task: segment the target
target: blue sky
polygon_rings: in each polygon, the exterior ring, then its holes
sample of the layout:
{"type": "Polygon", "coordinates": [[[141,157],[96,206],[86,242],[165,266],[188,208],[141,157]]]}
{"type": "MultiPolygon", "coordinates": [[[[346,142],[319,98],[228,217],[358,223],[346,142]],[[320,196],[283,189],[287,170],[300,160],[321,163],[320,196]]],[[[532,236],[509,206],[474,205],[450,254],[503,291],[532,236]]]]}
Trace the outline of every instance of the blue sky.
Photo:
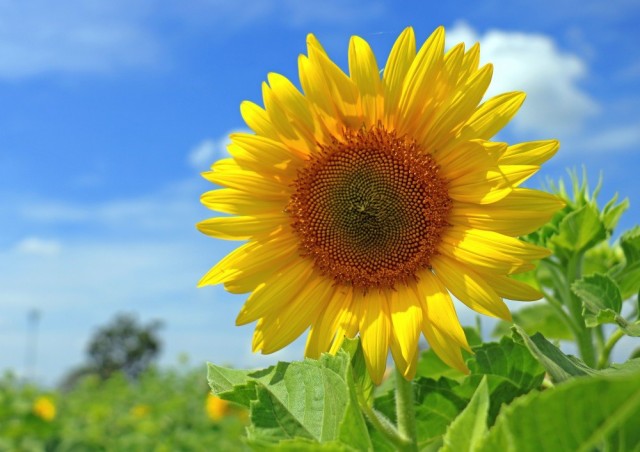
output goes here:
{"type": "MultiPolygon", "coordinates": [[[[565,175],[565,168],[586,165],[592,179],[604,172],[603,199],[616,191],[633,205],[622,220],[622,228],[640,223],[639,168],[640,116],[640,3],[634,0],[437,2],[249,0],[131,1],[117,0],[90,2],[71,0],[55,5],[45,0],[0,1],[0,286],[0,368],[24,372],[27,311],[35,308],[41,312],[37,374],[41,381],[53,383],[71,366],[82,363],[85,345],[93,330],[119,312],[136,312],[143,323],[157,317],[165,321],[163,363],[173,363],[180,352],[188,353],[194,366],[207,360],[249,367],[302,356],[300,343],[267,358],[250,354],[251,326],[238,328],[233,324],[244,297],[227,295],[221,288],[195,289],[197,279],[235,244],[200,236],[193,224],[209,216],[198,196],[211,187],[197,175],[224,152],[225,136],[243,127],[238,105],[245,99],[261,102],[260,85],[270,70],[297,80],[297,55],[305,51],[305,34],[314,32],[334,59],[345,68],[348,38],[355,33],[370,41],[382,65],[397,34],[411,24],[422,41],[439,25],[447,27],[447,43],[480,41],[482,61],[495,63],[491,94],[518,89],[529,93],[522,111],[501,137],[513,142],[531,139],[560,138],[562,150],[531,184],[565,175]]],[[[460,316],[469,324],[474,317],[463,309],[460,316]]]]}

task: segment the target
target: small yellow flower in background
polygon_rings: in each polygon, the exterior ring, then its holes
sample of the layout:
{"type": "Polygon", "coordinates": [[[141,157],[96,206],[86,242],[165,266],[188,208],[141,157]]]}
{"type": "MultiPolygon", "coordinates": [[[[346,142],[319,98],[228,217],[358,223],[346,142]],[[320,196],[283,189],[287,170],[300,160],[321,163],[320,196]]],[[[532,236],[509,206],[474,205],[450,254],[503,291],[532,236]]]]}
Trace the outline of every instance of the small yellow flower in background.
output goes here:
{"type": "Polygon", "coordinates": [[[209,393],[206,402],[206,412],[209,418],[214,421],[218,421],[227,415],[230,411],[230,407],[229,402],[209,393]]]}
{"type": "Polygon", "coordinates": [[[281,349],[309,329],[305,355],[316,359],[324,351],[337,352],[345,337],[360,336],[368,369],[375,383],[381,382],[390,350],[397,367],[408,380],[415,375],[420,334],[424,335],[435,352],[449,365],[468,372],[460,349],[470,350],[452,302],[451,294],[477,312],[506,320],[512,319],[503,298],[526,301],[542,298],[540,292],[509,276],[533,269],[535,261],[548,255],[548,251],[516,239],[546,223],[564,203],[548,193],[518,187],[555,153],[560,145],[554,140],[509,144],[489,140],[513,118],[526,96],[520,92],[503,93],[480,104],[492,77],[492,65],[479,66],[479,46],[457,45],[445,52],[445,31],[440,26],[417,51],[413,28],[404,30],[393,47],[382,72],[368,43],[356,36],[350,40],[348,75],[334,64],[313,34],[307,37],[308,55],[299,56],[300,92],[286,77],[271,73],[263,87],[264,108],[250,102],[241,104],[242,117],[254,133],[231,134],[230,158],[217,161],[203,177],[224,188],[205,193],[201,200],[208,208],[231,215],[212,218],[197,224],[200,231],[217,238],[248,241],[226,256],[201,279],[199,286],[222,283],[229,292],[249,295],[235,323],[241,325],[257,321],[252,349],[268,354],[281,349]]]}
{"type": "Polygon", "coordinates": [[[134,417],[138,418],[142,418],[149,414],[150,410],[150,406],[143,404],[138,404],[131,408],[131,413],[134,417]]]}
{"type": "Polygon", "coordinates": [[[33,413],[38,417],[46,421],[50,422],[55,418],[56,414],[56,407],[51,398],[44,396],[39,396],[34,402],[32,409],[33,413]]]}

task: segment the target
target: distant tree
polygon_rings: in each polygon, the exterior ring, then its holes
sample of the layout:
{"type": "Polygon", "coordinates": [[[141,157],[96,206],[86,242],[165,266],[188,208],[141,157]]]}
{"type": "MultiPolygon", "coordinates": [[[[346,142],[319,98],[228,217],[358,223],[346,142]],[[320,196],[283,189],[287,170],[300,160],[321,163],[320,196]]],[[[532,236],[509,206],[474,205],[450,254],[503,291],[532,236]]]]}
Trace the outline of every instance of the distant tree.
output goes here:
{"type": "Polygon", "coordinates": [[[104,380],[119,370],[129,377],[135,379],[157,359],[161,350],[161,342],[158,335],[158,331],[162,326],[161,321],[154,321],[146,325],[140,325],[132,315],[126,314],[119,314],[107,325],[98,329],[94,334],[88,346],[87,350],[89,361],[88,366],[104,380]]]}

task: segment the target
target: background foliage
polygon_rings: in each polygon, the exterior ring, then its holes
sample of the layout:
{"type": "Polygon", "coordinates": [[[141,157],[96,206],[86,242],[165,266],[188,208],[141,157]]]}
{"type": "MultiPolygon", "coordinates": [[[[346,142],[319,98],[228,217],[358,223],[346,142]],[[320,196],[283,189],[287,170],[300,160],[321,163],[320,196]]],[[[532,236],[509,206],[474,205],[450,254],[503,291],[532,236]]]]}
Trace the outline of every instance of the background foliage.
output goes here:
{"type": "MultiPolygon", "coordinates": [[[[572,174],[570,192],[562,182],[549,187],[568,203],[547,225],[524,239],[550,248],[554,254],[540,262],[535,271],[518,276],[541,289],[546,298],[514,313],[515,324],[499,323],[494,331],[496,342],[484,342],[478,329],[464,328],[473,352],[464,355],[471,374],[466,375],[445,365],[430,349],[421,352],[416,379],[411,384],[417,428],[418,450],[468,451],[640,451],[640,361],[638,349],[631,350],[625,363],[611,363],[611,353],[623,337],[632,343],[640,334],[640,226],[616,234],[615,226],[629,203],[614,198],[600,208],[596,200],[600,185],[591,192],[585,179],[572,174]],[[574,347],[578,357],[563,353],[560,342],[574,347]]],[[[6,375],[0,382],[0,450],[266,450],[394,451],[405,447],[395,428],[398,418],[393,374],[376,388],[367,374],[359,340],[348,340],[335,356],[324,354],[320,359],[278,364],[263,370],[239,370],[208,364],[209,391],[202,372],[158,371],[148,365],[153,358],[142,358],[140,371],[127,372],[127,359],[121,360],[117,371],[101,372],[95,371],[64,392],[47,392],[6,375]]],[[[153,356],[159,344],[154,337],[156,326],[118,329],[118,322],[100,333],[120,332],[113,337],[136,338],[151,332],[151,341],[105,341],[117,345],[113,350],[127,350],[126,344],[134,344],[132,350],[150,350],[130,356],[153,356]]]]}

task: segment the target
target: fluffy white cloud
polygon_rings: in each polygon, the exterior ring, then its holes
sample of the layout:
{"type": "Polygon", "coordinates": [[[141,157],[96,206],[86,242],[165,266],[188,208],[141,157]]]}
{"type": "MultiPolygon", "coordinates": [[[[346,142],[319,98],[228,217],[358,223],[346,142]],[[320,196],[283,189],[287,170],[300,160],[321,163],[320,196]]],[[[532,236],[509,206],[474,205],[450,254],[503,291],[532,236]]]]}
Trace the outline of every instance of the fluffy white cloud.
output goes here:
{"type": "Polygon", "coordinates": [[[481,44],[481,63],[491,62],[494,66],[494,76],[487,96],[515,90],[527,92],[527,98],[525,103],[513,122],[516,129],[522,132],[535,132],[547,136],[567,135],[581,131],[587,119],[597,113],[599,108],[596,102],[578,85],[588,74],[585,62],[578,56],[561,51],[551,37],[540,34],[532,34],[489,29],[485,34],[479,34],[465,22],[458,22],[446,33],[449,46],[461,41],[469,46],[476,42],[481,44]]]}

